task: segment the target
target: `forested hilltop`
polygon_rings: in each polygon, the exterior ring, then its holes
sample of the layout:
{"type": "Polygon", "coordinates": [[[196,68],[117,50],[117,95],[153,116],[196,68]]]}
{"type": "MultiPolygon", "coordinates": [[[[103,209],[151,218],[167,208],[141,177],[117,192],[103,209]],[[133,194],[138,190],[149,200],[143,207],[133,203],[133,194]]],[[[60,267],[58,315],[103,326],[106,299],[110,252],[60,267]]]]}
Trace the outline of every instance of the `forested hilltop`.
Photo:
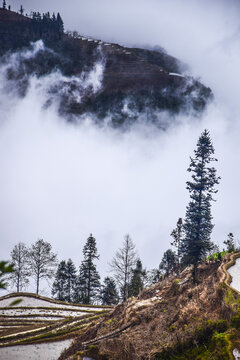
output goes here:
{"type": "MultiPolygon", "coordinates": [[[[100,122],[109,115],[109,123],[115,126],[133,123],[142,116],[142,121],[148,121],[153,122],[161,128],[166,128],[168,125],[158,113],[166,110],[173,115],[181,111],[197,115],[204,110],[205,106],[212,97],[211,90],[192,77],[183,75],[183,71],[187,68],[179,60],[169,55],[161,48],[156,51],[136,48],[129,48],[82,36],[75,31],[69,32],[64,32],[64,24],[60,14],[32,12],[26,16],[22,6],[18,12],[11,11],[6,4],[0,10],[0,51],[2,63],[9,62],[9,51],[22,54],[18,59],[19,63],[17,67],[8,69],[7,78],[17,82],[21,96],[25,94],[27,87],[27,76],[34,74],[39,78],[58,70],[65,76],[69,77],[68,84],[63,81],[60,87],[52,87],[50,92],[59,98],[59,112],[71,120],[87,112],[93,114],[96,122],[100,122]],[[101,73],[96,82],[86,88],[86,74],[95,68],[95,75],[99,72],[101,73]],[[44,41],[44,45],[37,51],[29,44],[40,40],[44,41]],[[27,48],[34,50],[31,58],[22,55],[27,48]],[[76,80],[76,75],[81,84],[76,80]]],[[[49,96],[48,107],[51,102],[51,96],[49,96]]]]}

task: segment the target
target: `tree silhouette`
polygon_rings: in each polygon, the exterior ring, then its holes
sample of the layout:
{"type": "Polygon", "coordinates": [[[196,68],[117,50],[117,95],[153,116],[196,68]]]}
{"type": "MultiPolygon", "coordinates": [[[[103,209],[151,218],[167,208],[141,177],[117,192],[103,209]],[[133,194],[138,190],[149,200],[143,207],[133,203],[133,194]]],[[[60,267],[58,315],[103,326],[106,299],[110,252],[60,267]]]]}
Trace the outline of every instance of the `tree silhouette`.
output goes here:
{"type": "Polygon", "coordinates": [[[20,9],[19,11],[22,16],[24,11],[24,10],[22,5],[21,4],[20,9]]]}
{"type": "Polygon", "coordinates": [[[82,302],[86,304],[90,304],[94,302],[99,296],[100,286],[100,276],[93,261],[100,259],[98,253],[97,255],[96,239],[90,234],[83,249],[83,253],[84,259],[80,265],[78,281],[77,288],[77,295],[78,299],[77,300],[82,302]]]}
{"type": "Polygon", "coordinates": [[[110,264],[111,270],[113,273],[116,281],[120,289],[122,296],[123,301],[127,300],[128,296],[130,282],[131,276],[131,272],[136,263],[136,252],[135,247],[128,233],[124,238],[123,247],[116,252],[115,256],[110,264]]]}
{"type": "Polygon", "coordinates": [[[101,292],[101,296],[102,304],[105,305],[114,305],[118,303],[118,295],[115,280],[109,277],[106,277],[104,280],[101,292]]]}
{"type": "Polygon", "coordinates": [[[74,296],[76,284],[77,275],[76,274],[77,272],[74,264],[72,260],[70,259],[69,259],[66,264],[65,272],[66,276],[66,284],[65,286],[66,298],[65,300],[69,302],[73,302],[74,300],[74,296]]]}
{"type": "Polygon", "coordinates": [[[223,242],[227,247],[227,251],[232,252],[235,250],[235,244],[234,237],[233,233],[229,233],[228,236],[228,238],[223,242]]]}
{"type": "Polygon", "coordinates": [[[16,287],[16,291],[18,292],[23,290],[24,286],[28,284],[29,282],[30,273],[29,264],[29,252],[25,244],[20,242],[19,244],[15,245],[11,253],[11,261],[14,266],[14,271],[11,275],[10,278],[13,283],[16,287]]]}
{"type": "Polygon", "coordinates": [[[177,257],[175,253],[175,252],[170,249],[168,249],[168,250],[164,252],[161,262],[159,266],[159,269],[164,271],[167,277],[168,275],[169,277],[170,273],[176,270],[178,264],[177,261],[177,257]]]}
{"type": "Polygon", "coordinates": [[[213,194],[216,193],[215,187],[219,182],[220,177],[216,177],[216,169],[210,166],[213,161],[217,161],[217,159],[213,157],[214,150],[210,135],[208,130],[204,130],[199,138],[196,149],[194,152],[194,156],[191,160],[188,170],[192,175],[192,181],[187,181],[187,188],[190,194],[190,201],[187,207],[185,220],[184,223],[185,237],[182,243],[182,249],[184,257],[186,263],[193,264],[193,279],[196,284],[197,280],[197,268],[198,264],[212,248],[212,244],[210,238],[211,233],[213,228],[211,210],[211,201],[213,201],[213,194]]]}
{"type": "Polygon", "coordinates": [[[62,33],[64,32],[64,24],[62,19],[59,13],[57,13],[57,21],[56,19],[57,27],[59,32],[62,33]]]}
{"type": "Polygon", "coordinates": [[[55,275],[55,279],[52,286],[52,295],[55,296],[56,294],[56,299],[63,301],[67,300],[66,299],[66,283],[67,279],[66,272],[66,261],[64,260],[58,264],[58,267],[55,275]]]}
{"type": "Polygon", "coordinates": [[[54,275],[54,270],[56,266],[56,255],[51,251],[52,247],[51,247],[50,243],[46,242],[42,239],[37,240],[32,246],[29,252],[29,259],[31,272],[36,282],[36,293],[39,294],[39,288],[40,280],[44,278],[47,279],[51,279],[54,275]]]}
{"type": "Polygon", "coordinates": [[[144,276],[146,275],[146,271],[143,269],[141,260],[139,259],[138,259],[135,267],[132,271],[132,275],[129,287],[129,297],[134,296],[134,297],[138,296],[139,292],[143,289],[144,285],[144,276]]]}

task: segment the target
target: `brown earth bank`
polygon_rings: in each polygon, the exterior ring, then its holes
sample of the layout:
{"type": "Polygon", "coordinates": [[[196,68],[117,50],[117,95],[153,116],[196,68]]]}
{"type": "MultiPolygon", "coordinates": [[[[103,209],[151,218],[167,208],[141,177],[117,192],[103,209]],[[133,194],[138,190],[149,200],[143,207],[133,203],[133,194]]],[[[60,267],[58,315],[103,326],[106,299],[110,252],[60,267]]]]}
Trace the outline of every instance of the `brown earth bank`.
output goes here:
{"type": "MultiPolygon", "coordinates": [[[[111,113],[111,124],[115,126],[134,123],[139,118],[139,114],[144,114],[145,121],[151,121],[163,129],[167,126],[163,119],[158,115],[159,111],[167,111],[172,115],[182,111],[186,113],[197,114],[201,113],[213,96],[210,88],[206,87],[197,79],[181,74],[187,68],[177,59],[169,55],[162,49],[157,51],[135,48],[128,48],[115,44],[110,44],[97,40],[84,38],[74,32],[63,33],[50,21],[35,21],[30,18],[5,9],[0,9],[0,52],[2,63],[9,63],[9,52],[19,51],[30,46],[30,43],[42,39],[47,49],[39,51],[33,59],[19,58],[20,64],[13,69],[9,68],[7,77],[11,80],[16,80],[20,95],[25,95],[28,87],[27,75],[44,76],[58,69],[66,76],[80,76],[84,72],[90,71],[98,61],[104,65],[104,71],[101,88],[95,93],[91,88],[83,92],[74,80],[53,86],[50,91],[52,95],[59,96],[59,112],[73,121],[73,117],[87,113],[98,115],[96,121],[100,121],[111,113]]],[[[46,107],[51,103],[51,95],[46,107]]]]}
{"type": "Polygon", "coordinates": [[[81,333],[70,348],[61,355],[60,360],[81,359],[86,355],[96,360],[124,360],[167,359],[234,359],[232,352],[234,347],[240,348],[240,294],[229,286],[229,280],[226,270],[229,265],[234,263],[234,259],[228,256],[223,261],[209,264],[200,264],[199,269],[199,284],[193,285],[191,277],[191,269],[187,268],[177,276],[172,276],[143,291],[137,298],[131,298],[125,303],[119,305],[102,320],[81,333]]]}

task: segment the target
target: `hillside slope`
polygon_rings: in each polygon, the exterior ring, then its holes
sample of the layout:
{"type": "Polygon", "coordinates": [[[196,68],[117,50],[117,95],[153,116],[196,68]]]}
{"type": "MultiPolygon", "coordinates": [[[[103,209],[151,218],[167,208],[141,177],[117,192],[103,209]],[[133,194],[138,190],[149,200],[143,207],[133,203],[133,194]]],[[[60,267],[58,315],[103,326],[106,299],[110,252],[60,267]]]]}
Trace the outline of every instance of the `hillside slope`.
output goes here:
{"type": "Polygon", "coordinates": [[[145,121],[150,121],[165,129],[167,125],[158,112],[167,111],[171,114],[175,114],[181,111],[197,115],[201,112],[212,97],[212,93],[210,89],[191,77],[181,73],[184,67],[179,60],[167,54],[162,50],[156,51],[134,48],[128,48],[115,44],[111,44],[81,36],[75,32],[71,33],[63,33],[61,26],[57,21],[50,18],[31,19],[8,10],[0,9],[0,52],[2,64],[9,64],[9,52],[26,51],[31,42],[35,42],[41,39],[45,44],[32,58],[20,56],[18,65],[14,64],[14,68],[8,65],[7,79],[16,81],[19,94],[25,95],[29,84],[29,78],[33,75],[41,78],[59,70],[67,78],[49,90],[49,98],[45,105],[50,106],[53,96],[59,98],[59,112],[74,122],[74,117],[88,113],[96,115],[96,121],[101,122],[105,117],[110,117],[110,123],[115,126],[134,123],[143,113],[145,121]],[[92,83],[86,84],[86,79],[90,72],[92,83]]]}
{"type": "Polygon", "coordinates": [[[91,357],[98,360],[167,359],[213,359],[217,360],[234,359],[232,353],[234,348],[240,349],[240,294],[229,286],[229,277],[225,269],[233,263],[232,258],[227,258],[224,263],[201,264],[199,284],[194,286],[191,280],[191,272],[188,268],[177,277],[171,277],[142,292],[137,298],[132,298],[126,303],[117,306],[112,313],[107,314],[104,319],[100,321],[95,325],[89,327],[87,331],[81,333],[72,345],[59,359],[82,359],[84,355],[91,357]]]}

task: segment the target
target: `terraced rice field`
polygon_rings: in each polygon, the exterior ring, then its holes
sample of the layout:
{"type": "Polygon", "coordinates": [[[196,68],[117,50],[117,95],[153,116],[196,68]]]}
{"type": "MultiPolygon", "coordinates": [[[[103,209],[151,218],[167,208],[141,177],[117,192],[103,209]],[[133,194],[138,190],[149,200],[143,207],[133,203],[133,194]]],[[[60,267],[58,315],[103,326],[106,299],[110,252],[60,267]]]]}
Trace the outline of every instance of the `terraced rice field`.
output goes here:
{"type": "Polygon", "coordinates": [[[63,349],[71,344],[71,339],[75,337],[80,329],[82,330],[92,322],[103,316],[106,312],[111,310],[111,307],[95,306],[90,306],[74,304],[70,304],[27,293],[14,293],[0,298],[0,359],[15,359],[16,353],[19,354],[18,360],[32,358],[34,352],[34,360],[41,359],[48,360],[57,359],[63,349]],[[22,301],[16,304],[16,300],[22,301]],[[46,349],[49,349],[49,353],[47,354],[46,349]]]}
{"type": "Polygon", "coordinates": [[[237,260],[236,258],[236,263],[228,269],[228,271],[232,278],[232,281],[230,285],[234,288],[240,292],[240,258],[238,258],[237,260]]]}
{"type": "Polygon", "coordinates": [[[21,360],[57,360],[63,350],[71,345],[71,340],[66,340],[59,342],[45,343],[29,345],[23,345],[8,347],[0,348],[0,359],[9,360],[16,360],[14,359],[21,360]]]}

